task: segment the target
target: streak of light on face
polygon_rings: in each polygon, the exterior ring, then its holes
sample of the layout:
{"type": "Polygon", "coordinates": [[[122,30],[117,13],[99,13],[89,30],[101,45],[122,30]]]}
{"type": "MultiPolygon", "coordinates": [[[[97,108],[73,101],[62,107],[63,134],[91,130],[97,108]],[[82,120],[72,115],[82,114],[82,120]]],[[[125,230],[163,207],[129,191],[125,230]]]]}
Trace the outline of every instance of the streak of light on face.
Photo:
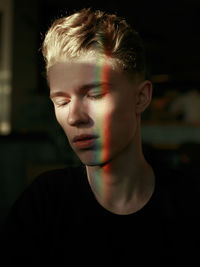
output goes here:
{"type": "MultiPolygon", "coordinates": [[[[97,151],[94,155],[94,160],[97,162],[106,162],[109,157],[110,151],[110,116],[108,115],[103,118],[103,120],[96,118],[96,123],[97,135],[101,136],[102,137],[99,141],[100,143],[104,145],[104,149],[99,149],[95,150],[97,151]]],[[[110,77],[110,69],[111,67],[109,63],[109,56],[107,56],[105,60],[101,61],[102,58],[99,58],[100,65],[97,60],[97,63],[94,69],[94,79],[97,80],[104,81],[104,82],[101,87],[101,93],[104,94],[109,93],[110,87],[109,83],[110,77]]],[[[110,169],[110,164],[106,163],[100,170],[96,175],[99,177],[95,177],[95,185],[97,189],[98,187],[98,192],[105,197],[108,193],[107,191],[106,193],[103,187],[104,183],[103,182],[106,178],[109,173],[110,169]]],[[[94,112],[98,113],[98,109],[94,112]]],[[[99,145],[97,142],[97,146],[99,145]]]]}

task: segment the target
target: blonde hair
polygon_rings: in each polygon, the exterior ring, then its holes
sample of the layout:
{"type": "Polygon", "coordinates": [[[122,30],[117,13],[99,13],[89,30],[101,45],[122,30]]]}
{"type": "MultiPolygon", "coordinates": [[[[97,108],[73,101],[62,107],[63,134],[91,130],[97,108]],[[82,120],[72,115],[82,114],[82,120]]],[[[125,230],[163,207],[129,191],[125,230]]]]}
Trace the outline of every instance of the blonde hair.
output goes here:
{"type": "Polygon", "coordinates": [[[106,55],[117,60],[124,70],[134,73],[145,74],[145,66],[144,47],[141,39],[138,33],[128,25],[124,19],[119,17],[114,14],[107,14],[101,11],[93,11],[89,7],[88,9],[84,9],[71,15],[55,20],[47,32],[42,45],[42,51],[46,64],[46,72],[53,65],[60,60],[75,59],[85,55],[92,51],[100,53],[102,56],[106,55]]]}

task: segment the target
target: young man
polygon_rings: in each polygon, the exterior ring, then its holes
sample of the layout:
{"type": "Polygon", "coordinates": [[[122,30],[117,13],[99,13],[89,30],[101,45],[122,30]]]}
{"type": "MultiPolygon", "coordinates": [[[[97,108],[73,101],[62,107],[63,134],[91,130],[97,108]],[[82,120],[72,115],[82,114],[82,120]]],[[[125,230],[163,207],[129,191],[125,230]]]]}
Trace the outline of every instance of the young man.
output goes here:
{"type": "MultiPolygon", "coordinates": [[[[124,20],[114,15],[88,9],[84,9],[70,16],[56,20],[49,29],[45,37],[42,50],[46,63],[47,78],[50,90],[50,97],[54,104],[56,117],[67,136],[71,147],[78,156],[83,164],[76,168],[69,168],[47,172],[38,177],[16,202],[8,217],[6,225],[6,237],[12,247],[11,257],[14,263],[26,262],[28,266],[53,263],[57,266],[76,265],[79,261],[90,266],[122,264],[121,266],[151,264],[169,265],[180,263],[193,262],[197,259],[198,246],[196,236],[192,229],[188,231],[180,225],[188,218],[193,219],[193,211],[184,213],[185,209],[184,194],[190,191],[185,191],[182,182],[177,175],[159,166],[151,166],[146,160],[142,152],[141,135],[141,113],[150,105],[152,90],[152,84],[146,77],[144,50],[140,37],[124,20]]],[[[193,226],[198,221],[192,220],[193,226]]]]}

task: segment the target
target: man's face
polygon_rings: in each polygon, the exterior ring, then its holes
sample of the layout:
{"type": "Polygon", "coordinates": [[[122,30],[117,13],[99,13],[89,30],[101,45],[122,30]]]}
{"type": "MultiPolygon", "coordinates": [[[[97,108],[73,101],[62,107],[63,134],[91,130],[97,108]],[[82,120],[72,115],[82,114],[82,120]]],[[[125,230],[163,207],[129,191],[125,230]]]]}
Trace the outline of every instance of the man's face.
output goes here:
{"type": "Polygon", "coordinates": [[[100,165],[111,160],[127,147],[130,143],[134,141],[138,125],[137,124],[136,105],[137,83],[132,83],[127,78],[124,73],[118,70],[114,70],[113,66],[107,61],[103,60],[100,62],[93,58],[80,61],[65,62],[57,63],[51,67],[48,74],[50,87],[50,96],[54,104],[56,117],[67,136],[71,146],[82,162],[86,165],[100,165]]]}

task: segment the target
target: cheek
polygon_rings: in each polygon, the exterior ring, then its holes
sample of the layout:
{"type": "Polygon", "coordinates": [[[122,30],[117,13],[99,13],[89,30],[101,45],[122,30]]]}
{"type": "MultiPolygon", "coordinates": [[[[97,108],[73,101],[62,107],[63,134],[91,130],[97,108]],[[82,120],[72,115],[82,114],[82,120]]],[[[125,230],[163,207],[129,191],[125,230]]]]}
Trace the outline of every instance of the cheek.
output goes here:
{"type": "Polygon", "coordinates": [[[125,112],[121,111],[114,113],[112,117],[110,119],[110,127],[113,134],[125,133],[125,137],[126,135],[128,137],[134,130],[136,126],[136,116],[130,111],[125,112]]]}
{"type": "Polygon", "coordinates": [[[110,119],[111,118],[113,113],[114,113],[114,106],[112,102],[113,101],[106,100],[108,101],[102,102],[96,103],[96,102],[92,105],[90,105],[89,110],[89,114],[93,121],[94,121],[96,129],[100,131],[110,119]]]}
{"type": "Polygon", "coordinates": [[[102,128],[101,127],[102,147],[104,148],[102,151],[102,158],[106,160],[107,158],[111,157],[116,153],[118,153],[128,145],[134,137],[136,133],[137,125],[135,118],[132,114],[131,111],[127,111],[119,109],[120,110],[113,110],[113,112],[110,112],[102,128]]]}
{"type": "Polygon", "coordinates": [[[104,132],[109,130],[113,132],[118,131],[127,131],[131,129],[135,123],[134,122],[136,119],[135,107],[135,103],[132,102],[134,101],[127,101],[131,98],[126,98],[124,102],[122,98],[114,98],[108,97],[105,101],[101,102],[96,102],[92,105],[90,107],[89,111],[90,115],[95,123],[96,127],[96,129],[100,131],[104,130],[104,132]]]}
{"type": "Polygon", "coordinates": [[[55,110],[55,114],[57,121],[61,127],[62,127],[66,134],[66,128],[65,130],[66,126],[66,122],[65,122],[67,117],[66,112],[55,110]]]}
{"type": "Polygon", "coordinates": [[[121,106],[113,112],[111,117],[110,118],[110,134],[112,137],[113,141],[119,142],[119,143],[128,141],[129,142],[130,140],[135,134],[137,126],[137,120],[136,115],[134,109],[134,104],[130,103],[126,103],[128,104],[121,106]]]}
{"type": "Polygon", "coordinates": [[[119,107],[115,107],[111,105],[102,107],[97,111],[93,113],[93,118],[95,122],[96,130],[102,137],[105,142],[112,142],[117,139],[119,143],[120,142],[125,138],[129,138],[129,139],[134,135],[136,127],[136,117],[133,108],[128,107],[124,108],[119,107]]]}
{"type": "Polygon", "coordinates": [[[55,115],[58,122],[62,127],[62,116],[61,112],[60,112],[55,109],[55,115]]]}

